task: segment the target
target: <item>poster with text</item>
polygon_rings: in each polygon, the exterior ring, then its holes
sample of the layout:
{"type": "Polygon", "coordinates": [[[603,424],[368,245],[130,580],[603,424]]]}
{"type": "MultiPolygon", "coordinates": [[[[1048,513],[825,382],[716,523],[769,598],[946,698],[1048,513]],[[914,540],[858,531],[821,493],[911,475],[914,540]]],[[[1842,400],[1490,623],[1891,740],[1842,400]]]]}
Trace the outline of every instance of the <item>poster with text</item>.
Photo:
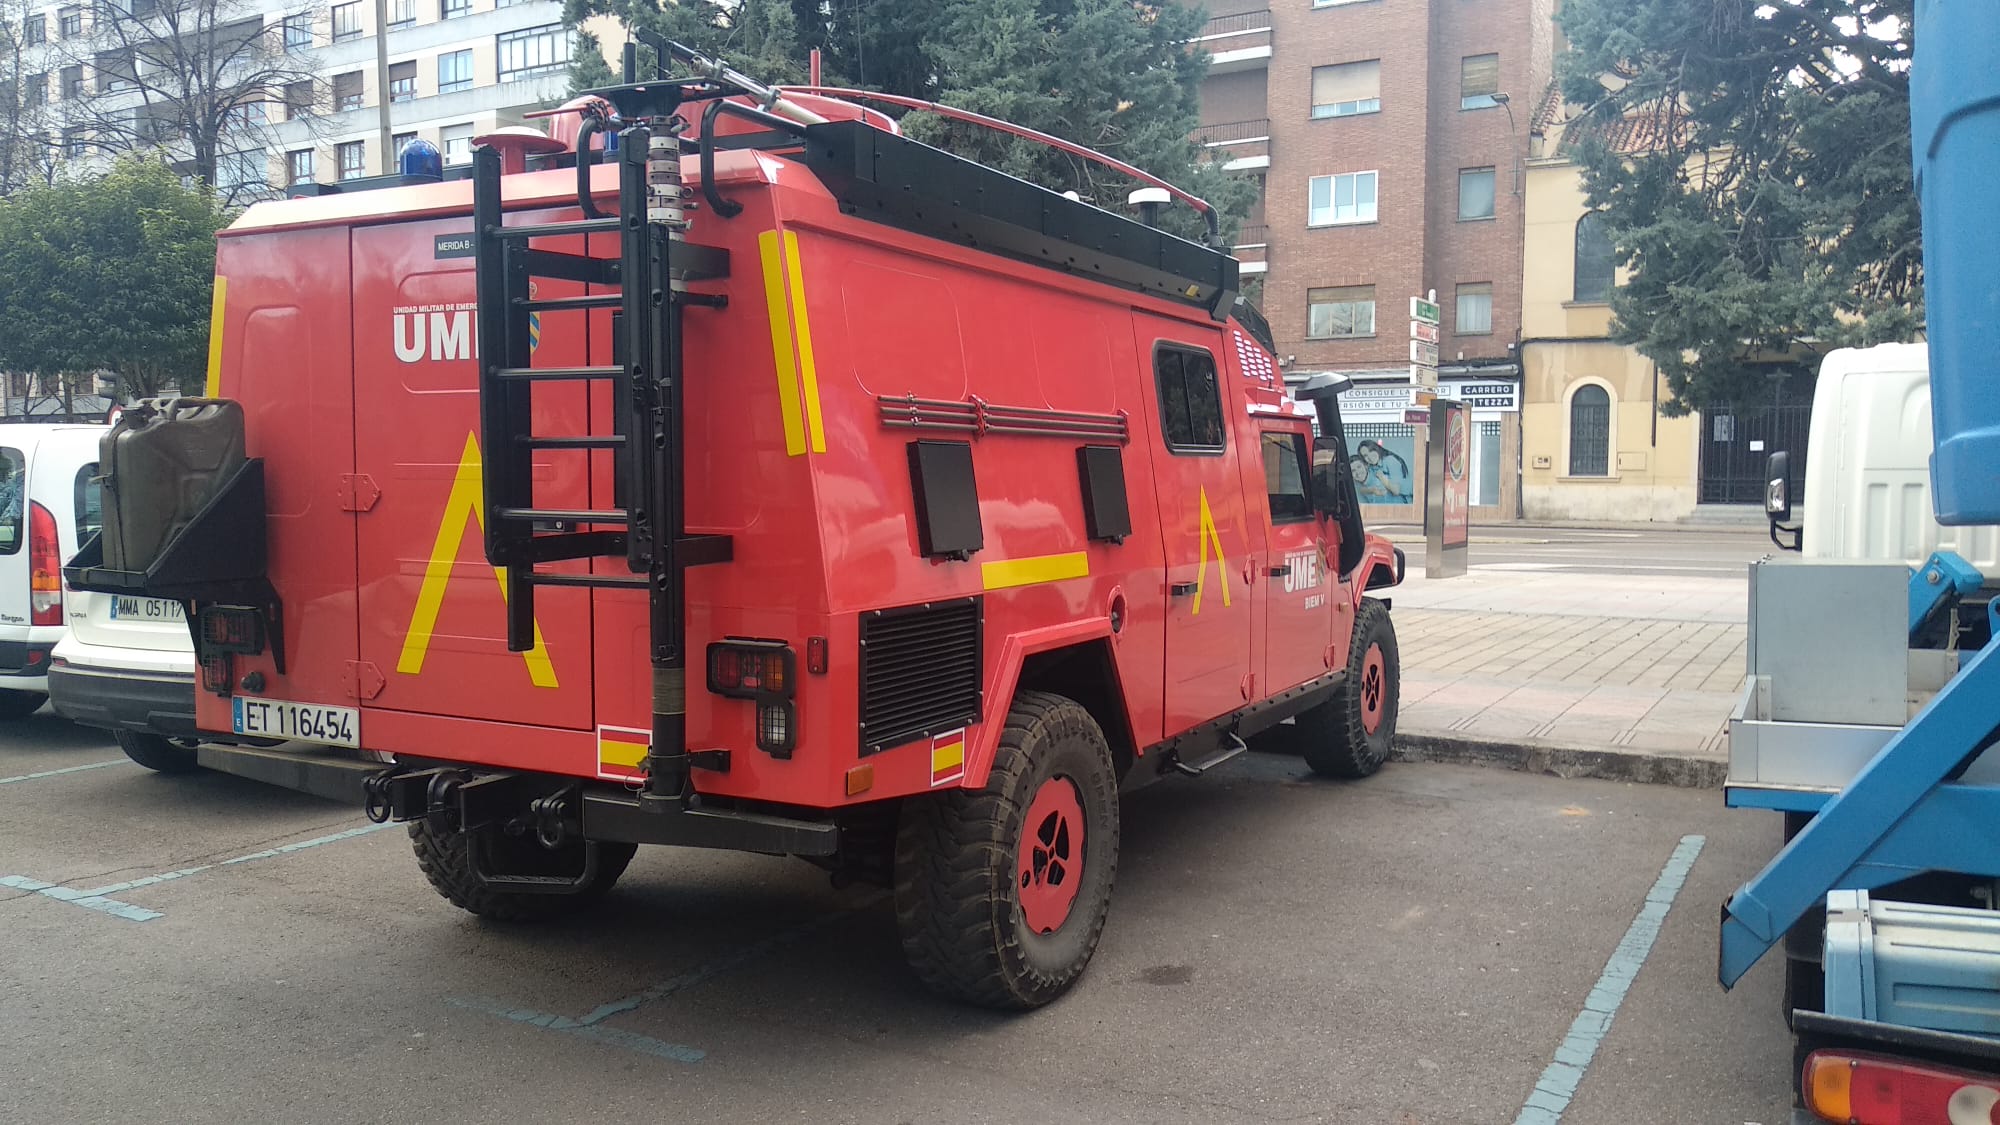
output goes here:
{"type": "Polygon", "coordinates": [[[1365,504],[1410,504],[1414,502],[1414,474],[1412,464],[1416,455],[1414,430],[1403,435],[1361,439],[1354,442],[1350,457],[1350,467],[1361,502],[1365,504]]]}
{"type": "Polygon", "coordinates": [[[1445,430],[1443,503],[1443,546],[1448,547],[1463,547],[1469,542],[1470,441],[1470,412],[1461,403],[1444,404],[1448,412],[1445,430]]]}

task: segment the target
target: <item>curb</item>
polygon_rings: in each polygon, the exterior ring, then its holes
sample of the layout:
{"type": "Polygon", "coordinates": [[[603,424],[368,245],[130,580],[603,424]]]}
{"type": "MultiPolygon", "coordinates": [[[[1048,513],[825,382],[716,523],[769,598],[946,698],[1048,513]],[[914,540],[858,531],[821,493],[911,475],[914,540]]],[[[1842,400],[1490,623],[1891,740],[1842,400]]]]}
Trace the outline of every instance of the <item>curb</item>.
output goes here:
{"type": "Polygon", "coordinates": [[[1566,778],[1584,778],[1702,789],[1721,789],[1727,773],[1726,761],[1647,751],[1589,748],[1551,743],[1491,740],[1456,735],[1398,731],[1392,755],[1393,760],[1486,766],[1566,778]]]}

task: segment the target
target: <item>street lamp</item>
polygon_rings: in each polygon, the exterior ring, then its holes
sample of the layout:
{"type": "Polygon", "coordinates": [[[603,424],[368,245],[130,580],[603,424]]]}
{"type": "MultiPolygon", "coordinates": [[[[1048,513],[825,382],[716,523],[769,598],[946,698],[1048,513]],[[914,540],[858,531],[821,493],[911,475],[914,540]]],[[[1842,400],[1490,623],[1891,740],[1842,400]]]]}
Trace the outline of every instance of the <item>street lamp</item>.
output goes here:
{"type": "Polygon", "coordinates": [[[1521,170],[1519,156],[1512,148],[1512,138],[1516,128],[1516,122],[1512,115],[1510,96],[1504,92],[1495,92],[1489,96],[1491,101],[1501,107],[1506,112],[1509,123],[1509,145],[1511,169],[1513,173],[1513,193],[1518,197],[1521,193],[1521,170]]]}

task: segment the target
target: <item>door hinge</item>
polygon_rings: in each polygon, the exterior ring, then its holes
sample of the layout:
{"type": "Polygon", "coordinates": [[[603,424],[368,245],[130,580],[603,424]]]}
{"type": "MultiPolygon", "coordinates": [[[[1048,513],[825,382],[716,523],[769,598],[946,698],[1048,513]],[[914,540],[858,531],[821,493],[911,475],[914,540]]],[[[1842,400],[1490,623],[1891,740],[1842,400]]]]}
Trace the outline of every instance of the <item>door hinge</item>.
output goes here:
{"type": "Polygon", "coordinates": [[[1256,686],[1255,681],[1255,673],[1243,675],[1240,685],[1242,696],[1245,700],[1255,699],[1256,686]]]}
{"type": "Polygon", "coordinates": [[[372,661],[347,661],[343,676],[343,686],[348,697],[363,700],[371,700],[380,694],[386,685],[386,681],[379,669],[372,661]]]}
{"type": "Polygon", "coordinates": [[[364,473],[342,474],[339,484],[339,492],[342,511],[367,512],[373,508],[381,496],[381,491],[369,475],[364,473]]]}

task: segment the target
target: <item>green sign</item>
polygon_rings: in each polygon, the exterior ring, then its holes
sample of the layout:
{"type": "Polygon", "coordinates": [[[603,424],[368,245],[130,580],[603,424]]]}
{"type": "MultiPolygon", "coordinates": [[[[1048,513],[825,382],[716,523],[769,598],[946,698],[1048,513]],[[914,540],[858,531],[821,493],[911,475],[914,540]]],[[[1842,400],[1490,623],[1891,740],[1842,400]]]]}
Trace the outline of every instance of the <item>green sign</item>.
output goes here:
{"type": "Polygon", "coordinates": [[[1439,304],[1416,297],[1412,297],[1410,303],[1410,318],[1415,321],[1436,325],[1441,323],[1439,304]]]}

